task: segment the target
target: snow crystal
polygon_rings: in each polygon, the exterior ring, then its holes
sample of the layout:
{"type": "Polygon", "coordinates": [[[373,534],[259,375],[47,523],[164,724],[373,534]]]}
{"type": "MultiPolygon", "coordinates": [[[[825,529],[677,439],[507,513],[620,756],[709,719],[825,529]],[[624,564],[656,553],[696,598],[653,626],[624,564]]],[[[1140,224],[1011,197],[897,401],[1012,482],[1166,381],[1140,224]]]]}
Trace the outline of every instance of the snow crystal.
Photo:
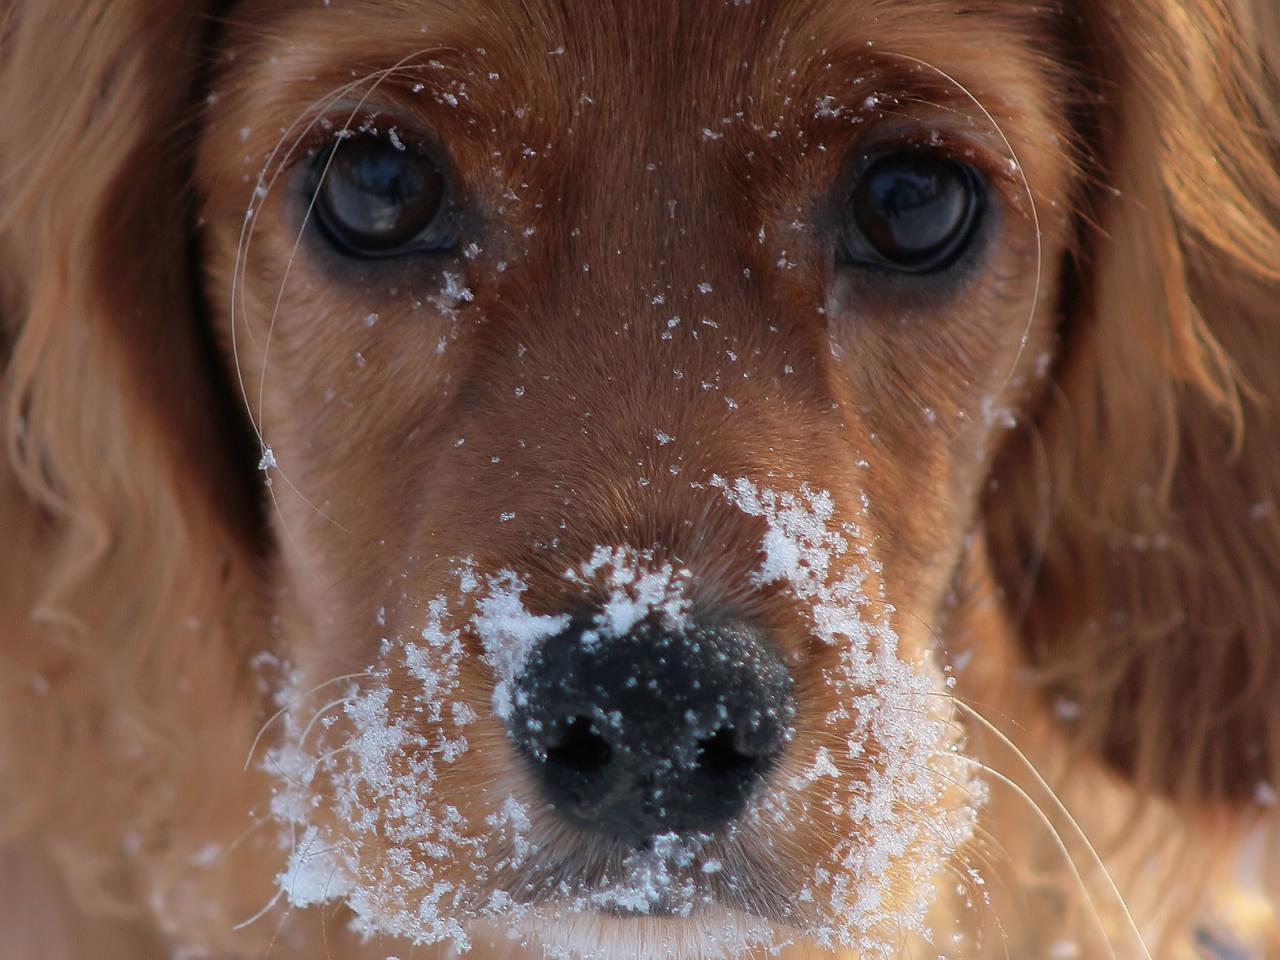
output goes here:
{"type": "Polygon", "coordinates": [[[685,625],[688,607],[687,584],[691,577],[690,571],[667,562],[657,563],[653,554],[624,547],[597,547],[588,560],[566,572],[567,580],[604,594],[600,598],[600,612],[594,616],[594,626],[609,638],[623,636],[637,624],[651,616],[658,616],[666,627],[675,629],[685,625]]]}
{"type": "MultiPolygon", "coordinates": [[[[302,907],[342,898],[353,912],[358,933],[384,932],[422,942],[451,941],[462,950],[470,945],[459,918],[465,913],[466,886],[446,878],[450,850],[484,856],[482,841],[466,835],[463,815],[431,789],[442,770],[468,751],[465,731],[478,715],[460,696],[459,668],[464,657],[460,632],[451,623],[453,612],[444,597],[427,605],[427,622],[417,641],[400,644],[398,658],[368,672],[364,688],[352,679],[328,708],[340,707],[345,723],[316,736],[307,713],[287,712],[285,741],[268,754],[265,767],[278,777],[271,814],[288,828],[284,837],[290,856],[277,882],[291,904],[302,907]],[[408,693],[392,695],[393,674],[408,684],[408,693]],[[406,710],[392,698],[402,696],[413,706],[406,710]]],[[[503,579],[483,598],[493,604],[486,614],[495,634],[511,629],[504,604],[516,585],[503,579]]],[[[486,838],[495,843],[509,843],[521,826],[510,805],[506,817],[486,838]]],[[[459,573],[460,593],[479,589],[473,570],[464,564],[459,573]]],[[[295,691],[285,691],[286,703],[301,699],[295,691]]]]}
{"type": "Polygon", "coordinates": [[[834,498],[827,492],[802,487],[799,495],[762,490],[744,478],[732,481],[716,476],[710,483],[740,510],[765,521],[764,561],[753,577],[758,584],[785,583],[797,599],[807,604],[815,637],[838,651],[840,665],[826,677],[838,706],[825,720],[844,744],[844,762],[865,768],[867,755],[874,752],[877,762],[863,777],[838,778],[837,756],[821,753],[799,779],[826,796],[826,808],[844,810],[852,822],[846,838],[837,842],[832,856],[839,870],[825,871],[817,886],[825,888],[828,909],[811,935],[826,946],[857,948],[863,957],[890,957],[897,947],[886,931],[911,930],[923,933],[925,915],[934,895],[933,879],[954,852],[972,836],[979,802],[986,793],[961,758],[940,748],[952,740],[944,699],[933,694],[940,684],[936,669],[900,658],[899,639],[888,617],[894,610],[878,596],[880,611],[872,614],[870,585],[881,572],[857,523],[837,521],[834,498]],[[912,896],[893,908],[878,898],[891,876],[912,879],[912,896]],[[963,799],[942,804],[948,784],[961,784],[963,799]]]}
{"type": "Polygon", "coordinates": [[[292,852],[287,865],[277,881],[294,906],[303,907],[323,904],[332,898],[342,896],[350,892],[353,882],[352,874],[345,868],[341,858],[324,849],[324,843],[320,841],[320,831],[315,827],[308,827],[302,838],[292,852]]]}
{"type": "Polygon", "coordinates": [[[1072,723],[1079,719],[1081,714],[1081,705],[1076,701],[1066,697],[1058,696],[1053,703],[1053,714],[1059,720],[1066,723],[1072,723]]]}
{"type": "Polygon", "coordinates": [[[189,863],[193,866],[204,868],[211,866],[220,860],[224,853],[223,845],[211,841],[198,849],[189,859],[189,863]]]}
{"type": "MultiPolygon", "coordinates": [[[[363,672],[312,688],[296,675],[282,695],[284,734],[264,760],[276,783],[270,811],[282,828],[281,893],[296,908],[342,900],[359,935],[383,934],[466,952],[478,930],[496,930],[563,960],[600,960],[618,956],[731,958],[759,948],[776,954],[800,935],[829,949],[848,948],[871,960],[893,956],[901,929],[921,932],[935,877],[955,850],[971,836],[982,787],[953,751],[956,739],[938,671],[925,661],[906,661],[879,587],[881,572],[862,530],[826,491],[774,492],[740,479],[714,478],[710,484],[728,506],[761,522],[761,561],[748,586],[789,592],[827,656],[830,714],[811,718],[822,746],[775,777],[724,836],[667,834],[598,866],[590,877],[565,877],[562,847],[540,850],[561,832],[499,779],[460,794],[451,772],[482,735],[490,742],[472,762],[494,762],[492,724],[513,716],[517,677],[542,642],[570,627],[570,616],[539,613],[527,604],[528,583],[515,571],[484,572],[470,559],[456,560],[452,587],[425,604],[421,629],[384,639],[378,661],[363,672]],[[738,844],[754,834],[762,842],[794,822],[801,793],[805,809],[821,809],[845,820],[834,846],[788,894],[804,926],[800,934],[719,906],[711,891],[737,890],[744,861],[738,844]],[[555,897],[551,902],[526,903],[528,877],[556,875],[555,897]],[[601,917],[599,908],[650,916],[644,921],[601,917]],[[661,915],[694,918],[684,928],[661,915]]],[[[561,572],[566,585],[591,600],[597,639],[622,636],[647,619],[678,630],[690,615],[692,573],[656,552],[603,544],[561,572]]]]}
{"type": "Polygon", "coordinates": [[[474,293],[462,281],[459,276],[446,270],[443,274],[444,285],[439,292],[446,308],[450,305],[462,302],[467,303],[474,300],[474,293]]]}
{"type": "Polygon", "coordinates": [[[493,696],[493,713],[500,719],[508,719],[513,708],[512,689],[514,682],[538,642],[563,630],[569,625],[570,619],[567,615],[535,615],[527,610],[521,598],[528,585],[511,570],[486,578],[487,592],[479,601],[472,623],[484,649],[487,663],[493,670],[496,681],[493,696]]]}
{"type": "Polygon", "coordinates": [[[818,98],[815,104],[815,110],[814,115],[815,119],[832,119],[837,118],[842,114],[843,110],[837,103],[837,98],[830,95],[825,95],[818,98]]]}

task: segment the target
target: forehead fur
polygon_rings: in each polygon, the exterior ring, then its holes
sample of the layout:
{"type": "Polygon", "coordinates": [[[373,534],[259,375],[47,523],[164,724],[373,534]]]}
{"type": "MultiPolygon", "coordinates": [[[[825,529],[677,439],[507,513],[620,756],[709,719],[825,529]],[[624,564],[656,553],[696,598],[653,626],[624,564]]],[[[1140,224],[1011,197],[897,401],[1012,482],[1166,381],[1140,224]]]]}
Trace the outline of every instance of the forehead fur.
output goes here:
{"type": "Polygon", "coordinates": [[[746,115],[782,134],[813,119],[811,97],[840,97],[855,89],[914,97],[928,103],[975,113],[974,98],[1002,113],[1037,104],[1044,90],[1061,80],[1067,30],[1051,14],[1016,3],[907,5],[879,0],[835,4],[773,0],[690,4],[672,0],[640,4],[621,2],[446,3],[433,0],[389,4],[357,1],[322,9],[294,3],[245,8],[233,17],[226,46],[236,58],[226,71],[233,84],[285,96],[294,85],[316,90],[402,65],[405,74],[429,61],[441,86],[466,84],[465,95],[449,101],[476,135],[489,133],[569,136],[607,154],[634,159],[636,148],[660,149],[664,140],[709,128],[715,133],[746,115]]]}

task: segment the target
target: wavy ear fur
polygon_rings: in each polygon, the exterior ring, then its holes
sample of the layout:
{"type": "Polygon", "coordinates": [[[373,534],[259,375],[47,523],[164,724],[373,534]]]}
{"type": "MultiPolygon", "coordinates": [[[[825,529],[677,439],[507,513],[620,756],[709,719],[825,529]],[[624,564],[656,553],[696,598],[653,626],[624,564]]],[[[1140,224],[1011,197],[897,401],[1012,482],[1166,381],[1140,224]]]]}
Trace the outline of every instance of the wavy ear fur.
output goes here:
{"type": "Polygon", "coordinates": [[[202,75],[201,45],[213,22],[197,0],[16,0],[0,9],[0,390],[5,458],[0,470],[0,746],[0,846],[25,843],[37,823],[45,840],[40,855],[60,862],[75,898],[98,906],[128,903],[145,875],[182,862],[188,837],[165,826],[178,809],[189,824],[217,806],[217,789],[200,771],[241,761],[223,756],[236,742],[228,727],[253,724],[248,697],[238,693],[249,643],[263,643],[230,621],[242,611],[253,499],[229,453],[238,449],[211,364],[191,263],[193,223],[187,179],[202,75]]]}
{"type": "Polygon", "coordinates": [[[1194,806],[1250,803],[1280,776],[1280,278],[1280,17],[1268,0],[1144,0],[1118,5],[1098,0],[1083,17],[1082,72],[1097,81],[1079,100],[1080,131],[1094,183],[1081,210],[1078,249],[1062,311],[1063,345],[1051,385],[1032,423],[1007,450],[986,504],[990,545],[1011,611],[1022,620],[1025,651],[1045,692],[1076,701],[1075,741],[1133,780],[1140,793],[1157,792],[1194,806]]]}

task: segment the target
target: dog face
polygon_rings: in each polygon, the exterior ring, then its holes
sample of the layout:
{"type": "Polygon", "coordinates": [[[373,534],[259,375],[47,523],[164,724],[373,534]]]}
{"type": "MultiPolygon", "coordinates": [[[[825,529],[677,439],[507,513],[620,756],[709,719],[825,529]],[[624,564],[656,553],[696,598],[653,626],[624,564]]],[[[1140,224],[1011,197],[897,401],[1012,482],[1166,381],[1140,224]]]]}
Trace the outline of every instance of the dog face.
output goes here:
{"type": "MultiPolygon", "coordinates": [[[[0,586],[1,829],[55,852],[77,910],[131,906],[158,938],[231,957],[271,954],[263,902],[347,907],[281,915],[290,950],[372,956],[345,928],[449,955],[470,946],[510,956],[892,955],[913,949],[1036,953],[1070,920],[1051,890],[1039,912],[993,907],[971,858],[1006,848],[1016,896],[1044,889],[1033,841],[1050,825],[991,810],[978,838],[988,754],[964,736],[979,703],[1025,747],[1136,801],[1169,803],[1173,823],[1245,825],[1280,765],[1279,518],[1269,504],[1280,478],[1268,385],[1277,381],[1275,104],[1276,14],[1250,0],[1137,0],[1059,5],[831,0],[230,3],[84,0],[74,8],[17,0],[0,33],[0,310],[7,465],[0,479],[0,528],[17,540],[0,586]],[[987,943],[960,919],[967,898],[1000,926],[987,943]],[[1040,694],[1067,695],[1078,710],[1057,716],[1040,694]]],[[[1144,931],[1195,911],[1194,890],[1174,905],[1149,897],[1144,931]]],[[[1082,786],[1085,807],[1115,809],[1082,786]]]]}
{"type": "Polygon", "coordinates": [[[394,7],[278,8],[233,33],[199,152],[208,294],[233,322],[222,343],[260,433],[279,537],[279,620],[301,693],[340,675],[322,731],[301,712],[278,805],[297,839],[285,883],[297,903],[345,896],[367,930],[466,943],[477,922],[516,919],[539,940],[592,953],[612,938],[707,935],[722,950],[803,939],[886,952],[902,926],[919,925],[937,871],[969,833],[976,794],[955,745],[933,643],[996,444],[1046,368],[1047,330],[1071,184],[1062,113],[1007,10],[972,16],[868,4],[604,4],[460,7],[427,1],[394,7]]]}

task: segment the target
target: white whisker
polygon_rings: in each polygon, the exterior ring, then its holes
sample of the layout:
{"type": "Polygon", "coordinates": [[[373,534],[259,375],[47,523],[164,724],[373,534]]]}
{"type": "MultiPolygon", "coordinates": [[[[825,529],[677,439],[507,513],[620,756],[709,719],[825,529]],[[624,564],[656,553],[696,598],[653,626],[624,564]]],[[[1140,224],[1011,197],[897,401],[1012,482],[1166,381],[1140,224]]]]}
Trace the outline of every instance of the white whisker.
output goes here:
{"type": "MultiPolygon", "coordinates": [[[[285,893],[283,886],[278,886],[275,892],[266,905],[251,917],[232,927],[233,932],[241,930],[255,923],[269,912],[281,899],[285,893]]],[[[290,857],[296,850],[296,830],[290,824],[290,857]]],[[[264,957],[268,955],[272,949],[270,944],[264,957]]],[[[286,909],[286,916],[291,908],[290,904],[286,909]]],[[[274,944],[275,935],[270,943],[274,944]]],[[[279,926],[276,931],[277,936],[279,932],[279,926]]]]}
{"type": "MultiPolygon", "coordinates": [[[[291,252],[276,298],[263,349],[256,418],[248,395],[239,358],[238,329],[235,304],[241,305],[241,321],[252,339],[252,326],[248,323],[245,273],[259,211],[297,148],[323,118],[323,111],[353,90],[372,79],[375,83],[363,96],[343,127],[346,131],[358,111],[380,83],[410,60],[425,53],[424,49],[407,55],[390,67],[351,82],[313,101],[283,133],[274,146],[255,184],[254,194],[242,225],[232,275],[230,306],[230,335],[234,367],[241,397],[264,458],[270,449],[266,441],[263,426],[263,396],[270,343],[285,284],[311,211],[310,205],[291,252]],[[306,116],[314,110],[315,115],[290,146],[268,180],[267,174],[285,142],[306,116]]],[[[291,491],[309,508],[345,533],[352,534],[351,530],[322,509],[299,490],[273,456],[273,465],[291,491]]],[[[275,494],[271,491],[272,501],[283,528],[287,528],[275,494]]]]}
{"type": "MultiPolygon", "coordinates": [[[[1045,826],[1068,867],[1078,887],[1084,895],[1106,943],[1108,952],[1112,960],[1116,960],[1117,956],[1098,908],[1077,865],[1060,833],[1044,811],[1024,789],[1012,780],[989,766],[973,758],[967,758],[980,767],[983,771],[1011,789],[1018,797],[1022,799],[1045,826]]],[[[1145,955],[1149,957],[1145,945],[1135,927],[1134,932],[1142,946],[1145,955]]],[[[1117,897],[1127,915],[1127,906],[1117,892],[1117,897]]]]}
{"type": "Polygon", "coordinates": [[[1043,275],[1043,234],[1035,196],[1018,155],[1000,124],[982,102],[962,83],[946,71],[922,59],[906,54],[890,51],[888,55],[912,62],[935,72],[957,88],[982,112],[1000,137],[1015,165],[1028,198],[1035,231],[1036,251],[1036,275],[1032,303],[1013,364],[998,390],[997,395],[1004,393],[1019,365],[1029,340],[1040,299],[1043,275]]]}
{"type": "Polygon", "coordinates": [[[307,697],[325,687],[344,680],[369,676],[368,671],[361,671],[333,677],[314,686],[308,690],[292,698],[290,702],[281,707],[264,722],[255,737],[252,743],[242,769],[247,770],[258,747],[267,730],[279,719],[299,704],[307,697]]]}
{"type": "Polygon", "coordinates": [[[316,711],[303,729],[298,739],[297,748],[300,750],[304,749],[306,739],[316,723],[330,710],[336,707],[345,705],[354,702],[355,696],[348,696],[331,701],[320,708],[316,711]]]}
{"type": "MultiPolygon", "coordinates": [[[[1049,795],[1058,813],[1064,817],[1089,853],[1096,867],[1104,878],[1121,909],[1134,937],[1141,947],[1143,956],[1151,960],[1151,956],[1135,920],[1123,896],[1096,849],[1079,824],[1029,758],[1001,731],[972,707],[957,699],[957,704],[964,708],[973,718],[1013,752],[1022,762],[1041,788],[1049,795]]],[[[996,776],[1003,776],[984,764],[984,769],[996,776]]],[[[1042,810],[1036,805],[1036,810],[1047,819],[1042,810]]],[[[981,763],[973,758],[967,758],[976,763],[981,763]]],[[[1002,777],[1013,786],[1012,781],[1002,777]]]]}

